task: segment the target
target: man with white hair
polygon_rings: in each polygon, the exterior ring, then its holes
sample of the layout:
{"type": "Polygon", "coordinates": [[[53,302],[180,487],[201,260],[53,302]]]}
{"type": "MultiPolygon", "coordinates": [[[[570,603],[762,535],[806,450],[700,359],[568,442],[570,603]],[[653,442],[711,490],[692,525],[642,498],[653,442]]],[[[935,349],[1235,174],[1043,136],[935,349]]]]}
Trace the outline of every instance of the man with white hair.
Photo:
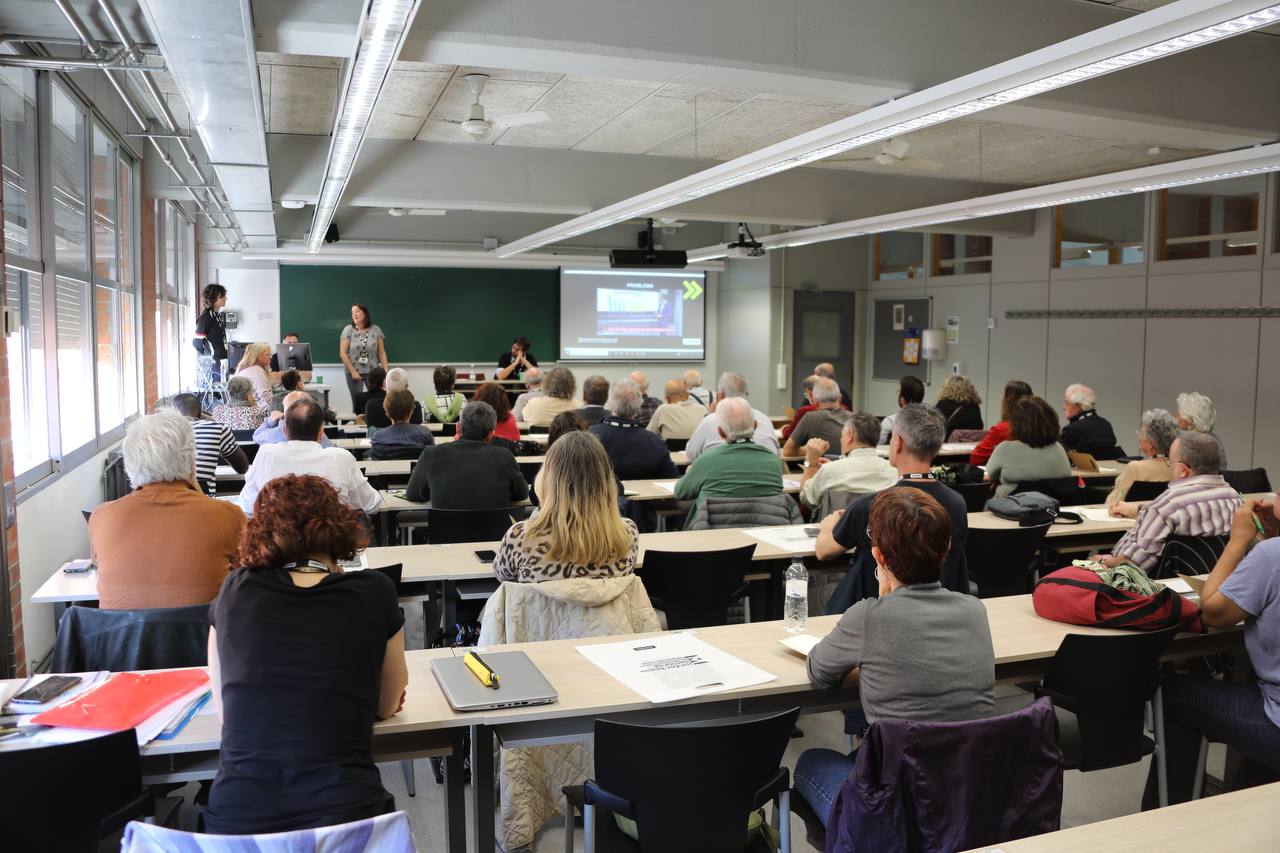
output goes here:
{"type": "MultiPolygon", "coordinates": [[[[288,440],[284,433],[284,416],[291,404],[305,398],[312,397],[308,391],[297,390],[289,393],[282,399],[280,410],[271,412],[267,418],[254,432],[253,437],[255,443],[261,446],[269,444],[282,443],[288,440]]],[[[330,447],[332,443],[327,436],[322,436],[320,443],[322,447],[330,447]]]]}
{"type": "Polygon", "coordinates": [[[636,419],[642,426],[647,426],[658,407],[662,405],[662,401],[649,395],[649,381],[646,373],[642,371],[633,371],[628,377],[640,390],[642,401],[639,414],[636,419]]]}
{"type": "MultiPolygon", "coordinates": [[[[821,363],[815,366],[813,373],[817,376],[837,381],[834,365],[830,363],[821,363]]],[[[844,389],[838,385],[840,389],[840,397],[841,405],[847,409],[851,409],[852,400],[844,389]]]]}
{"type": "Polygon", "coordinates": [[[649,431],[656,433],[663,439],[689,439],[708,412],[705,406],[690,397],[685,381],[681,379],[672,379],[667,382],[664,389],[665,403],[656,410],[647,427],[649,431]]]}
{"type": "Polygon", "coordinates": [[[713,415],[720,443],[705,452],[675,484],[674,494],[677,499],[694,501],[690,516],[696,513],[706,497],[766,497],[781,494],[783,490],[780,463],[775,451],[752,440],[757,426],[754,412],[745,398],[740,396],[721,399],[713,415]]]}
{"type": "MultiPolygon", "coordinates": [[[[385,411],[385,395],[377,398],[370,398],[366,405],[365,421],[368,426],[380,429],[392,426],[392,421],[385,411]]],[[[386,395],[394,391],[409,391],[409,374],[404,368],[396,367],[388,371],[384,384],[386,395]]],[[[408,423],[418,425],[425,423],[421,404],[415,399],[412,411],[408,423]]]]}
{"type": "MultiPolygon", "coordinates": [[[[718,424],[714,413],[706,416],[694,431],[686,447],[688,458],[692,461],[705,451],[725,443],[718,430],[718,424]]],[[[756,426],[751,438],[754,443],[770,450],[777,455],[780,451],[772,422],[767,415],[751,407],[756,426]]],[[[727,399],[746,399],[748,395],[747,382],[741,374],[726,372],[720,378],[717,388],[717,406],[727,399]]]]}
{"type": "Polygon", "coordinates": [[[842,433],[848,414],[841,408],[839,387],[833,379],[817,377],[810,395],[816,408],[805,414],[787,438],[782,451],[784,457],[802,456],[805,447],[813,438],[821,439],[832,447],[840,447],[842,433]]]}
{"type": "Polygon", "coordinates": [[[1063,411],[1068,423],[1062,428],[1061,443],[1068,450],[1091,454],[1095,459],[1107,460],[1119,458],[1123,453],[1117,444],[1114,432],[1110,423],[1096,413],[1096,396],[1092,388],[1079,383],[1068,386],[1065,391],[1063,411]]]}
{"type": "Polygon", "coordinates": [[[539,367],[529,367],[524,374],[524,381],[528,390],[518,395],[512,408],[512,414],[517,422],[522,422],[524,409],[530,400],[544,396],[541,386],[542,380],[542,374],[539,367]]]}
{"type": "Polygon", "coordinates": [[[680,476],[664,440],[655,433],[648,431],[638,420],[643,398],[641,388],[631,379],[619,379],[612,384],[606,405],[610,414],[589,429],[602,443],[613,465],[616,475],[621,479],[655,479],[672,478],[680,476]]]}
{"type": "Polygon", "coordinates": [[[178,607],[211,603],[235,563],[244,515],[234,503],[208,498],[195,484],[196,448],[194,433],[187,419],[177,411],[164,410],[137,418],[126,430],[123,448],[125,470],[135,491],[99,506],[88,520],[90,555],[98,568],[97,584],[101,609],[141,609],[178,607]]]}
{"type": "Polygon", "coordinates": [[[712,402],[712,396],[710,391],[702,386],[702,377],[698,370],[689,369],[684,372],[684,379],[689,396],[691,398],[709,409],[712,402]]]}

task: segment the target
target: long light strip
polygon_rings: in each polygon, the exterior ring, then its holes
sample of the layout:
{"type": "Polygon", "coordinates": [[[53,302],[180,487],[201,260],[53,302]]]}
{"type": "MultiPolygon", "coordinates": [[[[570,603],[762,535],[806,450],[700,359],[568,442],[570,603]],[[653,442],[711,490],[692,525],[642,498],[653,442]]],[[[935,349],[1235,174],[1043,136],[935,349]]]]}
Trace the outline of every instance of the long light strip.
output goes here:
{"type": "MultiPolygon", "coordinates": [[[[786,248],[883,232],[925,227],[1041,208],[1265,173],[1280,170],[1280,143],[1217,154],[955,202],[770,235],[759,240],[766,249],[786,248]]],[[[724,257],[727,251],[722,244],[688,252],[688,261],[694,263],[724,257]]]]}
{"type": "Polygon", "coordinates": [[[1181,0],[890,102],[694,174],[506,244],[494,251],[500,257],[507,257],[657,211],[882,140],[1054,90],[1256,29],[1280,21],[1280,5],[1258,0],[1181,0]]]}
{"type": "Polygon", "coordinates": [[[359,27],[343,90],[343,96],[336,114],[330,149],[307,245],[308,252],[318,252],[345,189],[365,138],[370,118],[391,69],[399,54],[421,0],[367,0],[359,27]]]}

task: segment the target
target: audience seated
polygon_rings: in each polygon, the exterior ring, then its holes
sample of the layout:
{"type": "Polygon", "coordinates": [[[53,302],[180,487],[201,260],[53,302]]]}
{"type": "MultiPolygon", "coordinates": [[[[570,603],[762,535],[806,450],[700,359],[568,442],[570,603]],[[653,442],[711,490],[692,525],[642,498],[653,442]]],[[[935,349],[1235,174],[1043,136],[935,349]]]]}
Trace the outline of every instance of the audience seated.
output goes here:
{"type": "Polygon", "coordinates": [[[232,430],[253,430],[262,424],[268,413],[267,406],[258,404],[255,400],[253,386],[249,380],[237,375],[230,378],[226,384],[227,402],[215,406],[211,413],[212,419],[223,424],[232,430]]]}
{"type": "Polygon", "coordinates": [[[248,380],[252,386],[255,403],[264,407],[269,406],[272,400],[272,387],[278,375],[269,372],[272,348],[268,344],[259,342],[248,345],[235,371],[236,375],[248,380]]]}
{"type": "Polygon", "coordinates": [[[435,394],[427,396],[423,402],[433,421],[443,423],[453,423],[457,421],[463,408],[467,403],[464,396],[454,390],[457,374],[456,369],[446,364],[436,368],[433,374],[435,394]]]}
{"type": "Polygon", "coordinates": [[[528,485],[514,457],[508,450],[490,444],[496,425],[496,412],[488,403],[473,401],[462,409],[458,422],[458,435],[454,441],[424,448],[412,473],[406,491],[406,499],[417,502],[430,502],[436,509],[495,509],[519,503],[528,497],[528,485]]]}
{"type": "Polygon", "coordinates": [[[649,381],[646,373],[642,371],[634,371],[627,376],[640,389],[642,400],[640,411],[636,419],[641,425],[647,427],[654,413],[662,403],[662,401],[649,395],[649,381]]]}
{"type": "Polygon", "coordinates": [[[707,497],[765,497],[781,494],[783,490],[780,461],[772,450],[755,442],[753,435],[757,429],[755,414],[744,397],[729,397],[719,400],[714,414],[720,443],[703,453],[696,464],[692,465],[675,484],[674,494],[677,499],[695,501],[688,517],[693,518],[707,497]]]}
{"type": "Polygon", "coordinates": [[[970,455],[970,465],[986,465],[997,445],[1009,438],[1011,427],[1009,420],[1012,404],[1020,398],[1032,396],[1033,392],[1029,384],[1019,380],[1011,380],[1005,385],[1001,405],[1000,421],[989,429],[970,455]]]}
{"type": "Polygon", "coordinates": [[[610,389],[610,383],[605,377],[598,375],[593,375],[586,378],[583,383],[582,394],[583,407],[577,410],[577,414],[590,426],[594,426],[610,413],[607,406],[610,389]]]}
{"type": "MultiPolygon", "coordinates": [[[[898,403],[899,409],[905,406],[922,402],[924,397],[924,384],[918,377],[906,376],[901,379],[899,384],[898,403]]],[[[881,420],[879,442],[882,446],[888,444],[891,437],[895,414],[889,414],[881,420]]]]}
{"type": "Polygon", "coordinates": [[[834,461],[827,458],[830,446],[825,439],[816,437],[808,440],[804,446],[806,460],[802,480],[801,498],[806,505],[816,510],[822,503],[823,496],[830,492],[842,492],[857,495],[880,491],[894,485],[898,479],[898,472],[887,460],[879,456],[876,448],[879,432],[878,419],[870,414],[858,412],[853,414],[844,413],[845,421],[842,427],[839,449],[842,457],[834,461]]]}
{"type": "MultiPolygon", "coordinates": [[[[253,433],[253,439],[256,444],[261,445],[280,443],[287,441],[284,429],[284,415],[290,405],[297,401],[311,396],[308,391],[296,390],[283,397],[281,409],[270,413],[267,418],[253,433]]],[[[327,436],[323,436],[320,441],[322,447],[331,447],[332,443],[327,436]]]]}
{"type": "Polygon", "coordinates": [[[300,371],[289,369],[280,374],[280,385],[281,389],[273,393],[270,405],[273,411],[282,411],[284,407],[283,400],[285,396],[294,391],[301,390],[304,385],[300,371]]]}
{"type": "Polygon", "coordinates": [[[503,581],[533,582],[588,577],[613,577],[631,573],[637,559],[639,534],[634,522],[619,515],[614,473],[604,447],[589,433],[573,430],[561,434],[547,451],[540,478],[540,511],[530,520],[517,522],[506,532],[494,563],[495,575],[503,581]]]}
{"type": "Polygon", "coordinates": [[[591,425],[584,420],[577,411],[567,411],[559,414],[554,418],[548,430],[547,441],[544,447],[544,454],[561,437],[569,432],[582,431],[589,431],[591,425]]]}
{"type": "Polygon", "coordinates": [[[1010,409],[1010,439],[997,445],[986,466],[985,479],[998,484],[996,495],[1003,496],[1013,493],[1021,482],[1067,477],[1071,476],[1072,468],[1066,453],[1059,441],[1059,424],[1056,413],[1048,403],[1039,397],[1032,396],[1017,400],[1010,409]]]}
{"type": "Polygon", "coordinates": [[[608,401],[610,415],[589,429],[603,445],[617,475],[620,479],[658,479],[679,477],[679,472],[672,460],[665,441],[654,433],[649,431],[637,420],[643,399],[642,389],[630,379],[619,379],[612,384],[608,401]]]}
{"type": "Polygon", "coordinates": [[[238,500],[241,510],[251,514],[259,491],[271,480],[289,474],[314,474],[328,481],[348,505],[368,513],[376,512],[381,504],[381,496],[368,482],[352,454],[343,448],[321,446],[324,435],[323,410],[314,399],[307,395],[291,403],[284,416],[284,432],[287,442],[264,445],[260,448],[245,477],[245,482],[238,500]]]}
{"type": "Polygon", "coordinates": [[[1170,453],[1171,477],[1167,490],[1141,507],[1136,503],[1121,502],[1110,508],[1115,516],[1136,518],[1136,523],[1115,545],[1110,555],[1099,556],[1099,560],[1110,567],[1128,560],[1149,573],[1157,564],[1168,536],[1175,535],[1200,537],[1227,535],[1230,531],[1233,517],[1240,504],[1240,496],[1222,477],[1219,471],[1220,451],[1214,437],[1206,434],[1183,431],[1172,444],[1170,453]]]}
{"type": "Polygon", "coordinates": [[[473,397],[474,401],[487,403],[495,410],[496,424],[494,431],[494,438],[514,443],[521,440],[519,426],[511,411],[510,397],[503,386],[495,382],[486,382],[478,386],[473,397]]]}
{"type": "Polygon", "coordinates": [[[176,411],[166,410],[140,417],[128,426],[123,443],[124,468],[135,490],[122,498],[99,505],[90,516],[88,527],[90,555],[98,568],[97,579],[100,607],[115,610],[181,607],[211,602],[231,568],[236,565],[238,543],[245,516],[234,504],[209,498],[196,485],[196,440],[188,420],[176,411]]]}
{"type": "Polygon", "coordinates": [[[353,401],[353,409],[359,423],[366,423],[366,413],[370,401],[376,401],[380,402],[386,395],[385,385],[387,371],[380,367],[373,367],[365,377],[366,390],[355,394],[353,401]]]}
{"type": "Polygon", "coordinates": [[[370,456],[372,460],[396,460],[417,459],[425,447],[434,444],[433,433],[424,425],[411,423],[410,418],[416,405],[412,393],[407,390],[392,390],[383,400],[385,415],[389,418],[390,426],[378,430],[370,440],[371,447],[370,456]]]}
{"type": "Polygon", "coordinates": [[[840,406],[840,389],[832,379],[817,377],[810,395],[815,407],[802,417],[782,448],[782,456],[795,457],[803,454],[804,448],[810,440],[816,438],[824,440],[830,446],[839,446],[843,427],[847,420],[847,414],[840,406]]]}
{"type": "Polygon", "coordinates": [[[705,407],[710,408],[713,399],[710,391],[702,386],[702,380],[701,375],[697,370],[689,369],[684,372],[684,380],[690,397],[701,404],[705,407]]]}
{"type": "MultiPolygon", "coordinates": [[[[878,493],[869,502],[870,551],[878,581],[878,598],[863,599],[846,610],[832,632],[808,653],[807,670],[811,685],[827,688],[856,687],[868,723],[883,719],[935,721],[959,721],[987,717],[994,712],[995,659],[986,609],[978,599],[947,590],[940,583],[940,571],[953,548],[950,513],[926,491],[896,486],[878,493]]],[[[855,752],[847,755],[828,749],[810,749],[801,754],[795,769],[795,786],[826,826],[837,792],[854,767],[855,752]]]]}
{"type": "Polygon", "coordinates": [[[701,422],[709,413],[704,405],[690,396],[685,381],[681,379],[674,379],[667,382],[664,388],[665,402],[655,410],[647,426],[648,430],[656,433],[663,439],[683,439],[687,441],[701,422]]]}
{"type": "MultiPolygon", "coordinates": [[[[705,417],[694,431],[687,444],[686,451],[688,458],[692,461],[705,451],[724,444],[726,440],[719,434],[719,423],[713,412],[705,417]]],[[[755,421],[755,428],[750,440],[757,445],[767,448],[776,454],[781,453],[770,417],[755,409],[751,408],[755,421]]],[[[741,374],[727,372],[722,374],[718,383],[716,400],[717,405],[724,400],[734,398],[745,399],[749,396],[746,380],[741,374]]]]}
{"type": "Polygon", "coordinates": [[[957,374],[949,374],[945,380],[939,392],[936,407],[945,417],[947,435],[956,430],[980,430],[984,428],[981,406],[982,401],[975,386],[967,377],[957,374]]]}
{"type": "Polygon", "coordinates": [[[543,396],[530,398],[523,411],[523,422],[533,426],[546,427],[556,415],[562,412],[575,410],[579,408],[573,398],[576,390],[576,380],[573,373],[568,368],[557,366],[545,371],[541,385],[543,396]]]}
{"type": "Polygon", "coordinates": [[[1116,438],[1111,423],[1096,413],[1096,395],[1092,389],[1082,384],[1072,384],[1064,392],[1063,412],[1069,422],[1061,430],[1061,443],[1068,450],[1089,454],[1098,459],[1113,459],[1118,455],[1116,438]]]}
{"type": "MultiPolygon", "coordinates": [[[[898,484],[927,492],[945,509],[951,520],[950,549],[942,569],[941,581],[944,588],[959,592],[968,592],[968,574],[965,550],[968,528],[968,512],[964,500],[958,492],[936,480],[931,473],[932,461],[942,446],[945,430],[942,415],[935,408],[921,404],[909,404],[898,411],[889,445],[889,461],[901,475],[898,484]]],[[[828,604],[828,612],[841,612],[858,599],[876,596],[878,588],[874,576],[876,565],[871,552],[871,543],[867,536],[868,520],[875,494],[866,494],[851,501],[845,510],[833,512],[822,521],[815,549],[816,556],[823,561],[844,558],[849,549],[856,548],[850,570],[828,604]]]]}
{"type": "MultiPolygon", "coordinates": [[[[391,426],[392,422],[385,410],[385,396],[369,398],[363,411],[366,425],[379,429],[391,426]]],[[[409,374],[405,369],[397,367],[387,371],[383,388],[387,394],[396,391],[409,391],[409,374]]],[[[425,420],[421,405],[415,400],[408,424],[422,425],[425,420]]]]}
{"type": "Polygon", "coordinates": [[[1171,478],[1171,466],[1169,454],[1173,443],[1178,436],[1178,425],[1172,415],[1165,409],[1153,409],[1144,412],[1137,435],[1140,452],[1144,458],[1122,466],[1113,488],[1106,499],[1106,506],[1113,507],[1125,500],[1131,486],[1136,482],[1168,482],[1171,478]]]}
{"type": "Polygon", "coordinates": [[[811,374],[802,381],[802,389],[803,404],[795,409],[792,421],[781,428],[781,436],[784,440],[788,439],[805,415],[817,409],[817,405],[813,402],[812,395],[813,389],[820,377],[815,374],[811,374]]]}
{"type": "Polygon", "coordinates": [[[1180,429],[1206,434],[1212,437],[1220,449],[1219,471],[1228,470],[1227,453],[1222,441],[1214,431],[1217,416],[1215,406],[1210,398],[1197,392],[1181,393],[1176,399],[1177,406],[1176,417],[1180,429]]]}
{"type": "Polygon", "coordinates": [[[512,413],[517,422],[523,422],[523,415],[524,409],[530,400],[543,396],[545,392],[541,389],[542,377],[541,369],[536,367],[526,368],[524,375],[524,381],[528,390],[518,395],[512,408],[512,413]]]}
{"type": "MultiPolygon", "coordinates": [[[[404,652],[403,618],[392,581],[377,571],[344,573],[340,564],[351,559],[368,544],[368,535],[358,515],[323,477],[291,474],[267,482],[258,494],[239,546],[242,566],[230,574],[210,609],[209,662],[214,707],[222,722],[219,765],[204,814],[206,831],[219,834],[269,833],[332,825],[374,817],[393,807],[372,757],[371,729],[375,720],[388,718],[404,707],[408,675],[404,652]]],[[[293,405],[290,418],[305,405],[293,405]]]]}
{"type": "MultiPolygon", "coordinates": [[[[838,382],[835,371],[834,365],[830,363],[820,363],[813,369],[813,374],[821,378],[831,379],[838,382]]],[[[851,409],[852,403],[851,399],[846,390],[841,387],[840,390],[842,408],[851,409]]]]}
{"type": "Polygon", "coordinates": [[[170,399],[170,407],[188,419],[194,433],[196,445],[196,481],[205,493],[211,496],[215,494],[216,467],[221,464],[228,464],[238,473],[244,473],[249,468],[249,460],[230,429],[225,424],[212,420],[203,419],[199,400],[193,393],[181,393],[170,399]]]}
{"type": "MultiPolygon", "coordinates": [[[[1280,646],[1276,642],[1280,628],[1280,504],[1249,499],[1233,515],[1229,541],[1200,594],[1202,622],[1209,628],[1226,630],[1244,621],[1244,644],[1256,681],[1215,680],[1207,672],[1201,675],[1166,674],[1163,679],[1162,694],[1169,803],[1189,800],[1198,766],[1201,736],[1239,751],[1248,760],[1280,771],[1280,646]]],[[[1156,764],[1153,760],[1143,801],[1144,810],[1158,805],[1156,764]]]]}

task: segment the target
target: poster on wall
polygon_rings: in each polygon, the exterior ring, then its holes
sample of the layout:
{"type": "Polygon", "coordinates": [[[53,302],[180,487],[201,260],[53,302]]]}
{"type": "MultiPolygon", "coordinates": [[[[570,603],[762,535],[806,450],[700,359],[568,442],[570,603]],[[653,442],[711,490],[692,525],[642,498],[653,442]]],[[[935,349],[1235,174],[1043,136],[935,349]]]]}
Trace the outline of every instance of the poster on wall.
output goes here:
{"type": "Polygon", "coordinates": [[[897,331],[901,331],[905,329],[905,304],[893,304],[893,330],[897,331]]]}
{"type": "Polygon", "coordinates": [[[904,364],[915,365],[919,364],[921,352],[921,335],[919,329],[907,329],[903,344],[903,354],[902,359],[904,364]]]}
{"type": "Polygon", "coordinates": [[[957,315],[949,315],[946,319],[946,342],[949,344],[959,344],[960,317],[957,315]]]}

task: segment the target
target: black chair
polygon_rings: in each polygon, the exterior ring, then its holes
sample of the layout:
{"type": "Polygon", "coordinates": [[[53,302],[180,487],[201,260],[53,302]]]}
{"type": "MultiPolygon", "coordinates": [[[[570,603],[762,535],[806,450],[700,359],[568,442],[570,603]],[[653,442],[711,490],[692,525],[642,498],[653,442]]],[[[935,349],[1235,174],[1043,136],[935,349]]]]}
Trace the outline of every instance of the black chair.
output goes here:
{"type": "MultiPolygon", "coordinates": [[[[774,715],[705,724],[662,726],[641,726],[603,720],[595,721],[595,777],[582,786],[565,787],[567,848],[572,846],[574,814],[583,813],[585,851],[639,850],[648,853],[693,849],[702,853],[742,853],[749,812],[774,801],[774,823],[782,834],[782,851],[790,851],[790,775],[787,768],[779,766],[799,715],[798,707],[774,715]],[[635,820],[640,841],[634,841],[618,828],[614,814],[635,820]]],[[[764,839],[757,839],[747,850],[770,850],[764,839]]]]}
{"type": "Polygon", "coordinates": [[[513,520],[523,518],[525,510],[521,505],[493,509],[471,510],[438,509],[433,507],[427,510],[427,541],[432,544],[482,542],[502,539],[513,520]]]}
{"type": "Polygon", "coordinates": [[[324,435],[331,440],[335,440],[344,437],[344,434],[342,428],[338,426],[324,426],[324,435]]]}
{"type": "Polygon", "coordinates": [[[1198,537],[1178,535],[1171,535],[1166,538],[1159,561],[1150,575],[1154,579],[1171,578],[1179,574],[1196,576],[1210,573],[1224,551],[1229,539],[1228,535],[1198,537]]]}
{"type": "Polygon", "coordinates": [[[1102,448],[1091,453],[1095,460],[1102,461],[1108,461],[1126,458],[1126,454],[1122,447],[1117,445],[1109,448],[1102,448]]]}
{"type": "Polygon", "coordinates": [[[133,671],[207,665],[208,618],[209,604],[182,607],[135,610],[104,610],[88,607],[68,607],[62,614],[57,631],[52,666],[54,672],[133,671]]]}
{"type": "Polygon", "coordinates": [[[549,434],[549,427],[546,426],[530,425],[528,429],[528,434],[549,434]]]}
{"type": "Polygon", "coordinates": [[[969,512],[980,512],[984,510],[986,502],[993,496],[995,484],[988,481],[976,483],[951,483],[947,484],[950,488],[960,494],[965,500],[966,507],[969,512]]]}
{"type": "Polygon", "coordinates": [[[1042,681],[1035,691],[1035,697],[1050,696],[1059,717],[1059,741],[1063,756],[1063,768],[1088,772],[1130,764],[1154,753],[1157,763],[1161,806],[1167,805],[1167,776],[1165,770],[1163,719],[1160,691],[1160,658],[1180,628],[1176,626],[1165,630],[1125,635],[1066,635],[1047,667],[1042,681]],[[1144,717],[1149,708],[1153,717],[1154,741],[1144,733],[1144,717]]]}
{"type": "Polygon", "coordinates": [[[450,422],[448,423],[442,423],[439,435],[444,436],[456,436],[457,430],[457,422],[450,422]]]}
{"type": "Polygon", "coordinates": [[[1131,501],[1140,502],[1152,500],[1167,490],[1168,486],[1168,481],[1135,481],[1130,486],[1124,498],[1125,501],[1131,501]]]}
{"type": "Polygon", "coordinates": [[[1040,562],[1037,558],[1051,524],[1009,529],[986,529],[970,527],[966,541],[967,564],[971,580],[977,585],[977,594],[981,599],[1025,594],[1031,591],[1033,575],[1040,562]]]}
{"type": "Polygon", "coordinates": [[[231,430],[237,442],[254,442],[254,429],[236,429],[231,430]]]}
{"type": "Polygon", "coordinates": [[[711,551],[690,552],[646,551],[643,566],[637,571],[656,607],[666,613],[668,630],[727,624],[729,605],[745,593],[744,577],[750,568],[756,546],[752,544],[739,548],[711,551]]]}
{"type": "Polygon", "coordinates": [[[1072,476],[1025,481],[1019,484],[1013,493],[1041,492],[1057,500],[1063,506],[1085,505],[1095,502],[1094,497],[1087,488],[1081,485],[1079,478],[1072,476]]]}
{"type": "Polygon", "coordinates": [[[1231,487],[1244,494],[1271,492],[1271,485],[1264,467],[1251,469],[1232,471],[1223,471],[1222,475],[1224,479],[1231,487]]]}
{"type": "Polygon", "coordinates": [[[154,794],[142,787],[139,749],[134,728],[72,743],[0,752],[0,824],[3,828],[5,849],[16,851],[97,851],[99,842],[122,829],[131,820],[155,814],[154,794]]]}
{"type": "Polygon", "coordinates": [[[683,451],[686,449],[689,438],[667,438],[666,443],[669,451],[676,452],[683,451]]]}

